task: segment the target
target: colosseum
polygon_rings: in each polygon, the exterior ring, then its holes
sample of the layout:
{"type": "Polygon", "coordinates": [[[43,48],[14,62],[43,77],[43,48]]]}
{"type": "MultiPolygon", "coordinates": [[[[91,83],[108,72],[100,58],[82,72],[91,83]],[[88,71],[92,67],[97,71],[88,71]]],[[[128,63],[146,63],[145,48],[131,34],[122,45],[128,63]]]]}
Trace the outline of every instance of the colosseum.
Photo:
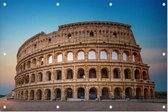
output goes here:
{"type": "Polygon", "coordinates": [[[75,99],[83,101],[94,100],[108,100],[123,99],[127,98],[132,99],[138,99],[155,98],[155,83],[149,79],[149,66],[143,63],[140,52],[141,52],[141,48],[136,42],[130,25],[119,23],[114,22],[96,21],[91,22],[82,22],[67,24],[59,26],[58,31],[54,31],[47,34],[43,32],[37,34],[32,37],[25,42],[19,49],[17,55],[17,61],[15,81],[15,99],[24,100],[36,100],[65,101],[75,99]]]}

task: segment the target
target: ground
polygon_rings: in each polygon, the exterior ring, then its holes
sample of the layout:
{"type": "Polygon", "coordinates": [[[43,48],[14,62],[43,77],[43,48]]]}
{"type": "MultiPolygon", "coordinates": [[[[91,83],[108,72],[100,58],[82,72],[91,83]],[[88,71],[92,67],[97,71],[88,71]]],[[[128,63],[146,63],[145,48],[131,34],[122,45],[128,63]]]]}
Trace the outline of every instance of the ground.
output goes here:
{"type": "Polygon", "coordinates": [[[132,111],[165,111],[167,110],[167,106],[166,102],[160,102],[144,101],[132,101],[123,100],[113,101],[100,101],[102,102],[94,101],[89,101],[85,102],[83,101],[79,102],[79,101],[58,102],[52,101],[53,102],[47,101],[21,101],[11,100],[7,100],[6,97],[2,97],[4,98],[0,98],[0,111],[6,111],[4,110],[13,111],[34,111],[42,110],[49,111],[59,110],[62,111],[76,111],[74,110],[83,111],[87,110],[94,111],[112,111],[116,110],[125,111],[123,110],[132,111]],[[3,106],[6,105],[6,109],[3,109],[3,106]],[[165,107],[165,109],[163,109],[163,104],[165,107]],[[60,106],[59,107],[59,108],[56,107],[60,106]],[[112,107],[111,109],[109,108],[112,107]]]}

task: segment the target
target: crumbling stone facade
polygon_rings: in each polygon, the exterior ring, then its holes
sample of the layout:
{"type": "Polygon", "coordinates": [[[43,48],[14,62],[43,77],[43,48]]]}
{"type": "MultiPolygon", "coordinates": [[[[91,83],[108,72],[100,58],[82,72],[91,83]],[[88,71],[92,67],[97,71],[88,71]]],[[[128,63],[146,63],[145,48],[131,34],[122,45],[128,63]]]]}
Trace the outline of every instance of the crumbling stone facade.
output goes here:
{"type": "Polygon", "coordinates": [[[150,81],[149,76],[149,66],[143,63],[140,53],[141,49],[137,44],[131,30],[131,26],[125,24],[113,22],[102,22],[97,21],[93,22],[83,22],[61,25],[58,30],[47,34],[43,32],[37,34],[26,41],[19,49],[17,56],[17,64],[16,68],[17,74],[15,77],[16,86],[14,90],[16,99],[29,100],[59,100],[64,101],[68,99],[98,100],[109,99],[136,98],[154,98],[155,94],[155,86],[154,82],[150,81]]]}

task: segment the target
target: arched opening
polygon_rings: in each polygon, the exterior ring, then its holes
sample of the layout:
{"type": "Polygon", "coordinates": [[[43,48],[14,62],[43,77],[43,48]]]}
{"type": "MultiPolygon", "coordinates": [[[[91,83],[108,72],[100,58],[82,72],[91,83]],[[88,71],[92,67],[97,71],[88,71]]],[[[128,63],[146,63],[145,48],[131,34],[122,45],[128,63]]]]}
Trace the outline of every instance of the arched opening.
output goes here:
{"type": "Polygon", "coordinates": [[[132,96],[132,89],[129,87],[125,89],[125,97],[127,98],[131,98],[132,96]]]}
{"type": "Polygon", "coordinates": [[[62,54],[58,54],[57,57],[57,62],[62,62],[62,54]]]}
{"type": "Polygon", "coordinates": [[[143,72],[143,80],[148,80],[148,77],[146,72],[144,70],[143,72]]]}
{"type": "Polygon", "coordinates": [[[133,53],[133,60],[132,58],[133,62],[139,63],[137,62],[139,62],[139,58],[137,53],[133,53]]]}
{"type": "Polygon", "coordinates": [[[122,57],[123,61],[128,61],[128,52],[123,51],[125,52],[122,53],[122,57]]]}
{"type": "Polygon", "coordinates": [[[26,64],[24,62],[23,66],[23,70],[25,70],[25,68],[26,64]]]}
{"type": "Polygon", "coordinates": [[[120,78],[119,68],[115,68],[114,70],[113,68],[113,78],[118,78],[116,79],[120,78]]]}
{"type": "Polygon", "coordinates": [[[113,51],[112,54],[112,60],[118,60],[118,55],[117,51],[113,51]]]}
{"type": "Polygon", "coordinates": [[[101,77],[104,78],[108,78],[108,72],[106,68],[103,68],[101,71],[101,77]]]}
{"type": "Polygon", "coordinates": [[[35,81],[35,74],[32,74],[31,77],[31,83],[34,83],[35,81]]]}
{"type": "Polygon", "coordinates": [[[78,54],[77,59],[80,60],[84,60],[84,53],[85,52],[82,51],[78,52],[78,54]]]}
{"type": "Polygon", "coordinates": [[[136,70],[134,71],[135,79],[140,79],[140,74],[139,70],[136,70]]]}
{"type": "Polygon", "coordinates": [[[102,88],[102,95],[101,99],[109,99],[109,89],[107,87],[103,87],[105,88],[102,88]]]}
{"type": "Polygon", "coordinates": [[[25,91],[25,100],[28,100],[28,91],[25,91]]]}
{"type": "Polygon", "coordinates": [[[89,93],[89,99],[92,100],[96,100],[97,98],[97,89],[93,87],[94,88],[90,88],[89,93]]]}
{"type": "Polygon", "coordinates": [[[67,72],[67,79],[73,79],[73,70],[72,69],[68,69],[67,72]]]}
{"type": "Polygon", "coordinates": [[[107,59],[107,52],[105,51],[101,51],[100,54],[100,59],[107,59]]]}
{"type": "Polygon", "coordinates": [[[124,72],[125,79],[131,79],[131,73],[130,69],[125,69],[124,72]]]}
{"type": "Polygon", "coordinates": [[[91,31],[90,33],[90,37],[94,37],[94,32],[91,31]]]}
{"type": "Polygon", "coordinates": [[[39,59],[40,65],[44,65],[44,57],[42,55],[39,59]]]}
{"type": "Polygon", "coordinates": [[[51,73],[52,72],[48,71],[46,73],[46,81],[51,81],[51,73]]]}
{"type": "Polygon", "coordinates": [[[39,89],[38,88],[36,95],[37,96],[37,100],[42,100],[42,91],[39,89]]]}
{"type": "Polygon", "coordinates": [[[23,99],[23,90],[21,93],[21,99],[23,99]]]}
{"type": "Polygon", "coordinates": [[[45,92],[45,100],[50,100],[51,98],[51,90],[50,89],[46,89],[45,92]]]}
{"type": "Polygon", "coordinates": [[[136,99],[139,99],[141,96],[141,89],[140,88],[136,88],[136,99]]]}
{"type": "Polygon", "coordinates": [[[115,32],[113,32],[112,37],[117,37],[117,33],[115,32]]]}
{"type": "Polygon", "coordinates": [[[117,88],[119,87],[115,88],[114,92],[114,96],[117,100],[118,99],[122,98],[121,92],[121,88],[117,88]]]}
{"type": "Polygon", "coordinates": [[[57,70],[56,73],[56,80],[61,80],[62,78],[62,71],[61,70],[57,70]]]}
{"type": "Polygon", "coordinates": [[[22,65],[18,68],[20,68],[19,71],[19,73],[22,72],[22,65]]]}
{"type": "Polygon", "coordinates": [[[85,97],[85,92],[84,88],[78,88],[77,98],[78,97],[80,99],[84,99],[85,97]]]}
{"type": "Polygon", "coordinates": [[[55,99],[57,100],[61,100],[61,89],[59,88],[58,87],[55,91],[55,99]]]}
{"type": "Polygon", "coordinates": [[[83,70],[83,68],[79,68],[78,71],[77,79],[78,77],[80,79],[85,78],[84,68],[83,70]]]}
{"type": "Polygon", "coordinates": [[[26,84],[29,83],[29,75],[26,75],[25,82],[26,84]]]}
{"type": "Polygon", "coordinates": [[[96,59],[96,52],[94,51],[89,51],[88,55],[88,59],[96,59]]]}
{"type": "Polygon", "coordinates": [[[67,88],[66,93],[66,98],[68,99],[69,98],[73,98],[73,90],[71,88],[67,88]]]}
{"type": "Polygon", "coordinates": [[[68,61],[72,61],[73,59],[73,53],[72,52],[68,52],[67,59],[68,61]]]}
{"type": "Polygon", "coordinates": [[[52,63],[52,55],[51,54],[49,55],[48,56],[47,60],[49,65],[50,64],[52,63]]]}
{"type": "Polygon", "coordinates": [[[148,89],[146,87],[144,90],[144,98],[147,99],[148,97],[148,89]]]}
{"type": "Polygon", "coordinates": [[[89,71],[89,78],[96,78],[96,70],[93,68],[92,67],[89,71]]]}
{"type": "Polygon", "coordinates": [[[30,100],[34,100],[34,90],[31,90],[30,93],[30,100]]]}
{"type": "Polygon", "coordinates": [[[30,68],[31,66],[31,61],[28,61],[27,64],[27,68],[30,68]]]}
{"type": "Polygon", "coordinates": [[[35,57],[32,61],[33,67],[37,66],[36,65],[36,59],[35,57]]]}
{"type": "Polygon", "coordinates": [[[38,75],[38,82],[42,82],[43,76],[42,72],[39,72],[38,75]]]}

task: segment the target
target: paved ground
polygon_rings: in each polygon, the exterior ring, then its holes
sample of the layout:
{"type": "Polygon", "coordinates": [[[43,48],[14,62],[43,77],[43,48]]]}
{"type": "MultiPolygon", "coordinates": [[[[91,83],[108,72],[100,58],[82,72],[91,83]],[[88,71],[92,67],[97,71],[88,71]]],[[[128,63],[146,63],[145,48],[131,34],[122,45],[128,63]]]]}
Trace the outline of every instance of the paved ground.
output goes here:
{"type": "Polygon", "coordinates": [[[80,101],[72,102],[73,101],[65,102],[57,102],[51,101],[53,102],[45,101],[33,101],[33,102],[28,101],[24,102],[25,101],[8,100],[5,98],[0,98],[0,111],[6,111],[4,110],[13,111],[36,111],[40,110],[47,111],[52,111],[56,110],[65,111],[83,111],[87,110],[94,111],[118,111],[116,110],[125,111],[162,111],[166,111],[167,109],[167,104],[165,103],[155,103],[143,101],[100,101],[102,102],[93,101],[83,102],[85,101],[78,102],[80,101]],[[3,106],[6,105],[6,109],[3,109],[3,106]],[[59,105],[59,109],[55,108],[58,106],[56,105],[59,105]],[[109,108],[110,104],[112,108],[112,109],[109,108]],[[163,109],[163,104],[165,107],[165,109],[163,109]]]}

